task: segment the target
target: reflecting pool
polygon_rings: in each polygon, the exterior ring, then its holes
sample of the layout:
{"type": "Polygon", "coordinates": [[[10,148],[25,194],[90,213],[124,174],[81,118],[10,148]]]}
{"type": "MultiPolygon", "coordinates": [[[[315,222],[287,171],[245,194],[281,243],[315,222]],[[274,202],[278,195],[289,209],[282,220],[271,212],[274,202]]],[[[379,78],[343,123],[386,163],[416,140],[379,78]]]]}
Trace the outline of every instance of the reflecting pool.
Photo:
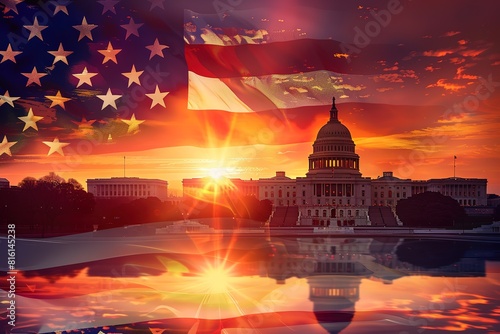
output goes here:
{"type": "MultiPolygon", "coordinates": [[[[500,332],[500,240],[468,239],[417,239],[381,236],[376,238],[331,236],[277,237],[269,235],[215,235],[183,234],[166,236],[121,237],[86,235],[37,240],[17,240],[16,311],[16,327],[9,327],[6,316],[8,281],[2,278],[2,327],[14,333],[76,332],[91,333],[384,333],[500,332]]],[[[7,271],[3,260],[1,268],[5,276],[7,271]]]]}

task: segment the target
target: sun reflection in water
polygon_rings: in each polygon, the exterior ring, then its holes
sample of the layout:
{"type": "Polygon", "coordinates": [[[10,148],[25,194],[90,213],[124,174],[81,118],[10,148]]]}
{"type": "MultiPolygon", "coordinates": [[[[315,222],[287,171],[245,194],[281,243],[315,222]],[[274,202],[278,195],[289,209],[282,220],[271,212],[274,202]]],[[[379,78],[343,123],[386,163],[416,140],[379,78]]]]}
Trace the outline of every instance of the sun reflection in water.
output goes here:
{"type": "Polygon", "coordinates": [[[200,278],[203,282],[203,286],[206,288],[207,292],[212,294],[225,293],[229,292],[230,284],[230,269],[225,268],[222,266],[210,266],[201,274],[200,278]]]}

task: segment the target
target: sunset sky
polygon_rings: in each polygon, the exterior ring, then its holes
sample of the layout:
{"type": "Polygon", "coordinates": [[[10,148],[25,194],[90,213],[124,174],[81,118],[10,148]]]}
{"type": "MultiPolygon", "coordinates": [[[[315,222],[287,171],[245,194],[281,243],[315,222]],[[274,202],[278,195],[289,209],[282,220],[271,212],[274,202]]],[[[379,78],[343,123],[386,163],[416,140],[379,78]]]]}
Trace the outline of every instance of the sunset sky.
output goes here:
{"type": "Polygon", "coordinates": [[[42,7],[33,2],[7,1],[0,21],[0,138],[0,174],[14,185],[27,176],[40,177],[53,171],[65,178],[75,178],[84,185],[87,178],[104,178],[124,175],[124,155],[126,159],[126,176],[168,180],[173,194],[182,195],[181,179],[218,174],[245,179],[271,177],[278,170],[283,170],[291,177],[304,176],[307,171],[307,158],[318,130],[328,119],[332,96],[336,98],[340,121],[350,129],[359,155],[362,175],[375,178],[390,170],[399,178],[423,179],[452,177],[455,155],[457,177],[488,178],[488,193],[500,193],[500,41],[499,1],[442,0],[434,3],[408,0],[374,1],[289,0],[189,1],[97,1],[92,5],[59,0],[59,5],[42,7]]]}

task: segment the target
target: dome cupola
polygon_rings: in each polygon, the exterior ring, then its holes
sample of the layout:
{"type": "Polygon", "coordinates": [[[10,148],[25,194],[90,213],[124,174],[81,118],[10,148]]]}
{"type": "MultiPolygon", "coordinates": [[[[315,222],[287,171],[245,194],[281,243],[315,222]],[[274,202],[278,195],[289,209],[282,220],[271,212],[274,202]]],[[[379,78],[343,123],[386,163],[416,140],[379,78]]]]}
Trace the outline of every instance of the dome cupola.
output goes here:
{"type": "Polygon", "coordinates": [[[333,98],[332,105],[330,112],[330,117],[327,123],[319,130],[315,141],[313,145],[313,152],[309,157],[309,171],[306,175],[322,175],[335,173],[338,176],[342,176],[351,177],[355,176],[360,177],[359,166],[359,157],[355,152],[355,145],[352,139],[351,134],[348,128],[339,121],[338,116],[338,111],[335,102],[335,98],[333,98]]]}

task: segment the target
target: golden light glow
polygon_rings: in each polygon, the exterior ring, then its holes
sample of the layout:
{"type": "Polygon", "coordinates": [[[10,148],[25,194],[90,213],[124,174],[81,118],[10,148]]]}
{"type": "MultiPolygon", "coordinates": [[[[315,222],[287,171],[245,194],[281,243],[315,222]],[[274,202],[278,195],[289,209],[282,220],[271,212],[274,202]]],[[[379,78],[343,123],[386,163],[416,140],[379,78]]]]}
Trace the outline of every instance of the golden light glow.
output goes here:
{"type": "Polygon", "coordinates": [[[202,279],[204,287],[205,287],[208,293],[213,294],[223,293],[227,293],[230,287],[230,270],[221,266],[217,266],[215,267],[209,266],[201,276],[200,278],[202,279]]]}
{"type": "Polygon", "coordinates": [[[229,174],[228,168],[222,167],[213,167],[215,168],[210,168],[208,171],[208,175],[215,180],[220,180],[225,177],[226,177],[227,174],[229,174]]]}

